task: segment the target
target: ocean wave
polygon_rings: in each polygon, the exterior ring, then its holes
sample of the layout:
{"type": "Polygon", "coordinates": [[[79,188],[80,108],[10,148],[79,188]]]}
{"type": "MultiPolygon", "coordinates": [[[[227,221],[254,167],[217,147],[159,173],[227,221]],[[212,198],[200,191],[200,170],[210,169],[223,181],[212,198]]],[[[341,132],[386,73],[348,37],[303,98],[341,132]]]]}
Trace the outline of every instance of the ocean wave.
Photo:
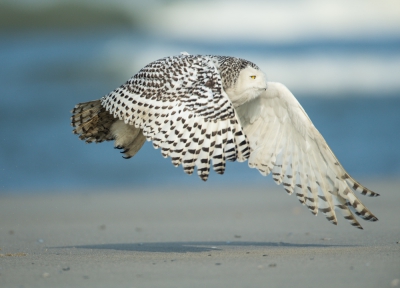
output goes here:
{"type": "Polygon", "coordinates": [[[149,11],[146,23],[149,32],[155,35],[167,35],[171,38],[210,42],[236,40],[258,42],[289,42],[316,39],[346,39],[379,37],[400,34],[400,19],[399,15],[400,5],[398,1],[383,1],[373,0],[369,1],[357,0],[352,1],[340,0],[335,1],[331,0],[275,1],[241,1],[221,0],[219,1],[178,1],[173,4],[149,11]]]}

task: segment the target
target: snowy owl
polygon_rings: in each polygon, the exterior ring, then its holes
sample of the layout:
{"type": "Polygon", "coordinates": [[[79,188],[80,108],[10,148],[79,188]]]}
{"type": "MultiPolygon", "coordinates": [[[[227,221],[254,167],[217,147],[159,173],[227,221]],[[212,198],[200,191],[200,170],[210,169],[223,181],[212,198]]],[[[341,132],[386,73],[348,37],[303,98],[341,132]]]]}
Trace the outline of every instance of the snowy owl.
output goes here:
{"type": "Polygon", "coordinates": [[[115,140],[115,148],[121,149],[126,158],[130,158],[138,152],[146,140],[152,141],[154,148],[161,148],[163,157],[170,157],[174,166],[182,165],[185,173],[192,174],[197,167],[197,173],[202,180],[206,181],[209,174],[210,166],[219,174],[224,174],[226,161],[247,161],[250,168],[257,168],[261,174],[265,176],[271,173],[275,183],[282,184],[287,194],[295,193],[299,201],[315,215],[319,211],[323,212],[328,220],[336,225],[337,221],[335,209],[341,211],[343,215],[353,226],[363,229],[352,213],[372,222],[378,220],[358,199],[354,192],[369,196],[380,195],[361,185],[346,172],[333,153],[302,107],[290,91],[281,83],[267,82],[265,74],[252,62],[235,57],[190,55],[182,52],[181,55],[163,58],[147,65],[120,87],[98,100],[77,104],[72,111],[71,121],[74,128],[73,132],[88,143],[115,140]]]}

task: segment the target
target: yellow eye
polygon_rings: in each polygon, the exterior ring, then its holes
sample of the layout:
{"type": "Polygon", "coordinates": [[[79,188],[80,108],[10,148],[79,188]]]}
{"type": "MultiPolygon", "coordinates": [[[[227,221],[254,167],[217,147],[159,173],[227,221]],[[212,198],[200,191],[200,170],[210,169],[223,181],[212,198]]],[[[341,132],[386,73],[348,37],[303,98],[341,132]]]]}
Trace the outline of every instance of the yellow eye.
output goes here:
{"type": "Polygon", "coordinates": [[[256,79],[256,77],[257,76],[254,75],[250,76],[252,79],[256,79]]]}

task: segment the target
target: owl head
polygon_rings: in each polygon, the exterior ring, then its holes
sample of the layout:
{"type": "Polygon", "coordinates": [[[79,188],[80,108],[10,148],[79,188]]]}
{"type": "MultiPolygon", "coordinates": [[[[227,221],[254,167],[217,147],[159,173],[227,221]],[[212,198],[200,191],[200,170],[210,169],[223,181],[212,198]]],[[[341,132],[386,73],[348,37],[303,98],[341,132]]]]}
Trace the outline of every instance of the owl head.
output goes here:
{"type": "Polygon", "coordinates": [[[257,97],[264,91],[267,89],[267,81],[266,76],[261,70],[248,66],[241,70],[237,79],[235,83],[232,87],[228,88],[226,92],[235,106],[241,105],[257,97]]]}

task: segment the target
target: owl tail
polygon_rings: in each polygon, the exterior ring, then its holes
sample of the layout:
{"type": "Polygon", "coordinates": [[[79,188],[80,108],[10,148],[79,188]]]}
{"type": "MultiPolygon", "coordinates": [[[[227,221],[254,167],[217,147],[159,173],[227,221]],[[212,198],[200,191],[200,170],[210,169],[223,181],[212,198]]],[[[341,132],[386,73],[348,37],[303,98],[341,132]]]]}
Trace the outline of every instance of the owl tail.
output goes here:
{"type": "Polygon", "coordinates": [[[72,133],[79,135],[79,139],[86,141],[87,143],[108,141],[114,139],[110,132],[111,125],[115,122],[114,117],[107,112],[101,105],[100,100],[95,100],[97,101],[93,101],[77,104],[71,112],[73,114],[71,118],[71,125],[75,128],[72,133]]]}
{"type": "Polygon", "coordinates": [[[99,143],[105,141],[115,140],[115,148],[123,150],[120,152],[125,154],[124,158],[128,159],[135,155],[143,145],[145,141],[142,130],[131,125],[125,124],[123,121],[116,119],[102,106],[100,100],[93,101],[77,104],[72,111],[71,124],[74,128],[72,133],[79,135],[79,138],[87,143],[99,143]]]}

